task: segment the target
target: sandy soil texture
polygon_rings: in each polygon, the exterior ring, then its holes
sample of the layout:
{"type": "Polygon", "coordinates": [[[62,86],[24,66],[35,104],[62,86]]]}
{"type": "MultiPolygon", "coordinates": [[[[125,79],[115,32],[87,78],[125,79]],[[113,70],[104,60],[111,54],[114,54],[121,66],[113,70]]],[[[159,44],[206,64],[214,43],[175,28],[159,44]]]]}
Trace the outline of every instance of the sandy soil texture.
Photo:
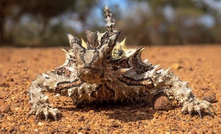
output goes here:
{"type": "Polygon", "coordinates": [[[27,115],[30,109],[28,92],[31,82],[36,78],[37,74],[41,74],[45,71],[51,70],[60,65],[63,64],[65,56],[60,48],[0,48],[0,133],[77,133],[81,134],[88,133],[165,133],[190,133],[194,134],[199,133],[221,133],[221,46],[215,45],[210,45],[206,46],[193,46],[159,47],[147,47],[143,53],[143,59],[148,58],[151,63],[162,65],[159,67],[167,68],[172,67],[171,70],[177,75],[179,75],[181,80],[189,81],[189,86],[194,89],[194,93],[198,98],[203,99],[203,97],[210,97],[214,94],[216,94],[216,98],[215,103],[212,103],[217,114],[214,118],[204,113],[202,119],[196,114],[190,119],[188,115],[181,114],[181,107],[166,111],[155,110],[144,101],[136,102],[128,104],[104,105],[94,105],[81,108],[77,108],[73,105],[70,98],[62,97],[52,97],[56,94],[50,94],[50,100],[54,107],[56,107],[62,112],[63,116],[57,121],[50,120],[48,121],[41,120],[36,123],[34,115],[27,119],[27,115]]]}

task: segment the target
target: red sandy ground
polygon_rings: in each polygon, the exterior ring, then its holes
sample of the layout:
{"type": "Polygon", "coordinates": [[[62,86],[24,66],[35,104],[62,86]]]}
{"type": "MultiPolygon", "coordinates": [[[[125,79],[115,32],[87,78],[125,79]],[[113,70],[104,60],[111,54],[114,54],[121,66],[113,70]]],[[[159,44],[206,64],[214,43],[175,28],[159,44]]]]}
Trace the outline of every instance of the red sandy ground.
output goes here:
{"type": "Polygon", "coordinates": [[[129,104],[106,105],[100,106],[96,105],[79,108],[73,106],[70,98],[62,97],[55,98],[52,93],[49,98],[52,104],[62,112],[63,116],[59,121],[47,121],[41,120],[35,124],[35,119],[34,115],[27,119],[27,113],[29,112],[30,108],[28,92],[30,84],[36,77],[36,75],[48,70],[51,70],[64,63],[64,54],[60,48],[0,48],[0,133],[85,133],[169,133],[221,133],[221,75],[221,46],[215,45],[209,46],[187,46],[165,47],[147,47],[143,54],[143,58],[148,58],[151,63],[161,65],[160,67],[168,68],[172,66],[171,70],[183,80],[185,81],[189,81],[189,86],[194,89],[194,93],[198,98],[202,99],[204,95],[216,93],[216,102],[212,104],[217,114],[214,119],[207,114],[203,114],[204,116],[202,120],[195,114],[190,120],[188,115],[181,114],[181,107],[166,111],[155,110],[145,102],[140,102],[129,104]]]}

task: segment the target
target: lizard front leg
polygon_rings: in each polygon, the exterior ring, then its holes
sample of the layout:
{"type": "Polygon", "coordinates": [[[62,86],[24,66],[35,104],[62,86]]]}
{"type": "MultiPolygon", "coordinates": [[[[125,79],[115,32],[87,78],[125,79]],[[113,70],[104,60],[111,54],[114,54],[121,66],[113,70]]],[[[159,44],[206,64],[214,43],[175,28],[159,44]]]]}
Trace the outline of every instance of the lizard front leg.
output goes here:
{"type": "Polygon", "coordinates": [[[30,85],[30,90],[29,92],[30,96],[30,100],[31,106],[32,104],[31,110],[28,115],[29,118],[29,116],[34,114],[36,117],[36,118],[41,115],[42,115],[46,118],[44,119],[47,120],[49,115],[52,115],[56,121],[57,119],[57,117],[60,112],[57,108],[53,108],[51,104],[49,103],[48,96],[43,93],[46,92],[57,92],[61,93],[62,90],[56,90],[59,89],[59,83],[70,82],[75,81],[76,78],[74,77],[68,77],[63,75],[59,75],[54,72],[48,72],[48,74],[39,75],[35,81],[33,81],[31,87],[30,85]]]}
{"type": "Polygon", "coordinates": [[[181,105],[182,103],[183,108],[182,109],[182,113],[184,113],[188,112],[191,117],[193,112],[197,112],[202,119],[202,111],[203,111],[207,110],[210,115],[213,116],[214,112],[215,114],[213,107],[212,106],[209,102],[204,100],[200,100],[194,96],[193,92],[192,94],[192,89],[187,86],[187,82],[184,82],[180,80],[177,76],[173,75],[173,73],[169,73],[167,69],[166,71],[163,71],[159,72],[159,76],[156,81],[160,83],[157,83],[157,84],[163,87],[165,87],[164,88],[163,92],[168,96],[173,96],[174,99],[178,100],[181,105]],[[211,112],[210,108],[211,110],[212,108],[213,112],[211,112]]]}
{"type": "Polygon", "coordinates": [[[30,87],[29,96],[30,94],[30,100],[31,106],[32,104],[31,110],[28,115],[28,117],[33,114],[35,114],[36,120],[38,116],[43,114],[45,116],[45,120],[47,120],[49,115],[49,114],[53,115],[54,119],[57,120],[57,115],[60,113],[57,108],[53,108],[49,102],[48,97],[48,96],[44,94],[44,92],[49,91],[54,91],[47,88],[49,87],[48,80],[46,79],[50,79],[49,76],[41,76],[39,75],[35,81],[33,81],[31,86],[30,87]]]}

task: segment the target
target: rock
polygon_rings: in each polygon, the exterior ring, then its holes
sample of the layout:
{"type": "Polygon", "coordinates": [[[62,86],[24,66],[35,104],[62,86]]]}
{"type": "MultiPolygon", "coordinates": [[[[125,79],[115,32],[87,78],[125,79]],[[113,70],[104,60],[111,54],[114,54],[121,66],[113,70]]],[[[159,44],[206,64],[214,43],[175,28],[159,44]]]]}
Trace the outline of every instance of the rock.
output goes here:
{"type": "Polygon", "coordinates": [[[7,113],[11,112],[11,109],[9,105],[5,105],[7,106],[1,106],[0,109],[0,113],[7,113]]]}
{"type": "Polygon", "coordinates": [[[172,108],[172,104],[171,103],[168,99],[164,94],[158,94],[160,95],[156,95],[153,100],[154,108],[158,110],[168,110],[172,108]]]}
{"type": "Polygon", "coordinates": [[[91,110],[87,113],[94,113],[94,110],[91,110]]]}
{"type": "Polygon", "coordinates": [[[79,122],[84,121],[85,121],[84,116],[82,116],[78,118],[78,120],[79,122]]]}
{"type": "Polygon", "coordinates": [[[37,133],[38,133],[38,129],[34,129],[34,132],[37,133]]]}
{"type": "Polygon", "coordinates": [[[12,127],[9,129],[9,133],[13,133],[11,132],[15,131],[15,129],[16,128],[12,127]]]}
{"type": "Polygon", "coordinates": [[[191,67],[188,69],[191,71],[193,71],[193,68],[191,67]]]}
{"type": "Polygon", "coordinates": [[[10,87],[10,85],[8,83],[4,82],[0,84],[0,87],[10,87]]]}
{"type": "Polygon", "coordinates": [[[44,126],[44,123],[42,122],[38,122],[38,126],[44,126]]]}
{"type": "Polygon", "coordinates": [[[19,113],[20,109],[19,107],[15,107],[14,109],[17,113],[18,111],[19,113]]]}
{"type": "Polygon", "coordinates": [[[197,132],[199,133],[197,134],[205,134],[205,132],[201,129],[200,128],[197,132]]]}
{"type": "Polygon", "coordinates": [[[171,68],[175,70],[178,70],[182,68],[182,67],[179,63],[175,63],[171,65],[171,68]]]}
{"type": "Polygon", "coordinates": [[[20,125],[22,126],[19,126],[19,130],[23,132],[24,131],[28,128],[24,125],[20,125]]]}
{"type": "Polygon", "coordinates": [[[87,126],[88,127],[83,128],[87,131],[90,131],[91,129],[91,128],[87,126]]]}
{"type": "Polygon", "coordinates": [[[173,99],[171,102],[172,107],[176,107],[180,105],[179,104],[178,100],[173,99]]]}
{"type": "Polygon", "coordinates": [[[194,129],[193,128],[190,132],[190,134],[197,134],[196,130],[194,129]]]}
{"type": "Polygon", "coordinates": [[[209,93],[211,94],[207,94],[203,96],[203,99],[211,103],[215,102],[216,100],[216,94],[214,93],[209,93]]]}
{"type": "Polygon", "coordinates": [[[114,127],[115,128],[120,126],[118,123],[114,122],[112,122],[110,126],[110,127],[114,127]]]}
{"type": "Polygon", "coordinates": [[[67,128],[71,128],[73,127],[69,124],[68,123],[67,128]]]}

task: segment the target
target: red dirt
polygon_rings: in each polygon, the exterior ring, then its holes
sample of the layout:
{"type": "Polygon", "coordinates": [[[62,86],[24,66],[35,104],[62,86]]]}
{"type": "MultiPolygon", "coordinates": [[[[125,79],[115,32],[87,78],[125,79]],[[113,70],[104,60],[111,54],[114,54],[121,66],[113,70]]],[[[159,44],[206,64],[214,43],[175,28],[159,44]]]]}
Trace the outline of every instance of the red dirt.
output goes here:
{"type": "Polygon", "coordinates": [[[27,119],[27,113],[29,112],[30,108],[28,92],[31,82],[35,79],[37,74],[41,74],[45,71],[50,70],[60,65],[64,62],[64,54],[60,48],[0,48],[0,93],[0,133],[85,133],[169,133],[221,133],[221,55],[221,46],[206,46],[187,46],[165,47],[148,47],[143,53],[143,58],[148,58],[151,63],[160,65],[165,68],[172,67],[172,71],[177,75],[179,75],[181,80],[189,81],[189,86],[193,88],[196,96],[201,99],[207,95],[216,94],[216,102],[212,104],[217,114],[214,119],[207,114],[203,114],[204,116],[202,120],[195,114],[190,120],[188,115],[181,114],[181,107],[166,111],[155,110],[149,106],[147,102],[139,102],[131,104],[121,104],[100,106],[96,105],[79,108],[73,106],[70,98],[62,97],[55,98],[52,93],[49,98],[53,105],[59,109],[63,115],[59,121],[48,121],[40,120],[40,122],[35,123],[35,119],[34,115],[27,119]]]}

